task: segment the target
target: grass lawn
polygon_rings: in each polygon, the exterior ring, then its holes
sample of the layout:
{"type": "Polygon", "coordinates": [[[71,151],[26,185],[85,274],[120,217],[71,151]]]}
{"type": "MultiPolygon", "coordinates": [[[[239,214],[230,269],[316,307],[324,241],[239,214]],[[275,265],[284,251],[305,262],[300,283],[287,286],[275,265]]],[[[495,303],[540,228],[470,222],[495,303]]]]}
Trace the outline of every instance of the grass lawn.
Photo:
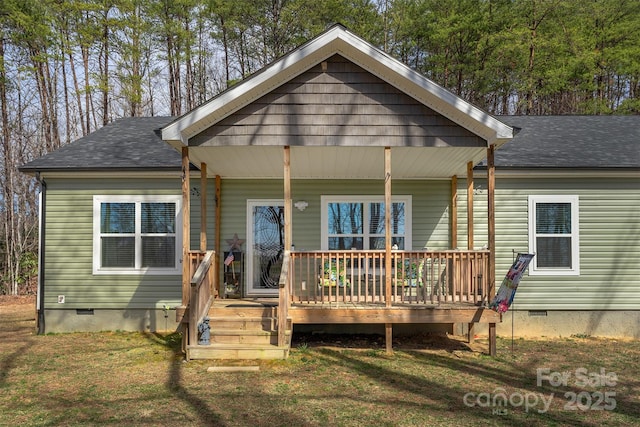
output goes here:
{"type": "Polygon", "coordinates": [[[640,414],[640,341],[631,341],[574,337],[550,340],[516,340],[513,353],[510,340],[498,340],[498,357],[492,358],[453,338],[426,336],[408,343],[399,338],[392,356],[384,355],[384,340],[324,337],[324,342],[310,336],[295,336],[290,359],[283,361],[242,362],[224,361],[194,361],[185,363],[179,349],[179,334],[165,336],[136,333],[81,333],[38,336],[34,334],[34,303],[18,304],[13,299],[0,300],[0,425],[22,426],[95,425],[170,426],[303,426],[554,425],[638,425],[640,414]],[[258,372],[207,372],[209,366],[259,366],[258,372]],[[537,371],[545,369],[540,386],[537,371]]]}

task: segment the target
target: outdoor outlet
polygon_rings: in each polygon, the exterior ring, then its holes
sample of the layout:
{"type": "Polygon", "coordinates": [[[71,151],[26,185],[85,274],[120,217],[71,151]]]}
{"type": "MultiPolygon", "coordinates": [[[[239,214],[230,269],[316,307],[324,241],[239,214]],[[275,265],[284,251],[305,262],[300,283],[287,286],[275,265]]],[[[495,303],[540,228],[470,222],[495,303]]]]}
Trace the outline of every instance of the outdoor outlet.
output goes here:
{"type": "Polygon", "coordinates": [[[58,303],[60,304],[64,304],[65,302],[65,296],[63,295],[58,295],[58,303]]]}

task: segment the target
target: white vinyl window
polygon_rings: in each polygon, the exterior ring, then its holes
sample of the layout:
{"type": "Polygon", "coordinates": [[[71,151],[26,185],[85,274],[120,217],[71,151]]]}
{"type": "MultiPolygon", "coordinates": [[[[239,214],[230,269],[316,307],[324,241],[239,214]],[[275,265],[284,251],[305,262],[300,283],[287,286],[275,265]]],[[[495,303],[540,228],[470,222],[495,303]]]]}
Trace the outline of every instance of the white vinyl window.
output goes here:
{"type": "MultiPolygon", "coordinates": [[[[322,250],[347,250],[351,249],[366,250],[385,250],[385,209],[384,196],[322,196],[321,200],[322,210],[322,250]]],[[[411,196],[397,196],[392,198],[391,216],[392,244],[403,250],[410,250],[412,246],[411,237],[411,196]]]]}
{"type": "Polygon", "coordinates": [[[181,232],[180,196],[93,196],[93,224],[94,228],[93,253],[93,274],[179,274],[181,270],[180,264],[181,248],[181,232]]]}
{"type": "Polygon", "coordinates": [[[578,196],[543,195],[531,195],[529,199],[529,249],[535,256],[529,269],[531,275],[580,275],[579,263],[579,201],[578,196]]]}

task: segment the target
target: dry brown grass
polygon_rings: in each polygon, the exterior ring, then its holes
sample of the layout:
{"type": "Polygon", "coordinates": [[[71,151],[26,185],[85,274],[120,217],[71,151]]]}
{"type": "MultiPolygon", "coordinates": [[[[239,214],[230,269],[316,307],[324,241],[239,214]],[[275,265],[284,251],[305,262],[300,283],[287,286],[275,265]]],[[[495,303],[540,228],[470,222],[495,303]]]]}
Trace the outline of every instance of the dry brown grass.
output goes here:
{"type": "Polygon", "coordinates": [[[33,300],[19,301],[3,298],[0,303],[0,425],[45,426],[71,425],[206,426],[370,426],[481,425],[636,425],[640,415],[640,342],[586,338],[572,338],[553,340],[516,340],[513,354],[510,341],[498,341],[499,357],[491,358],[453,337],[425,336],[416,339],[397,339],[394,356],[385,356],[383,339],[361,336],[341,337],[295,336],[291,357],[285,361],[242,362],[222,361],[198,361],[185,363],[179,353],[179,335],[164,336],[133,333],[82,333],[35,336],[33,300]],[[617,374],[619,382],[613,387],[580,386],[573,377],[566,386],[536,385],[536,369],[546,367],[553,371],[573,372],[582,366],[590,372],[598,372],[602,368],[617,374]],[[542,404],[527,411],[522,406],[510,405],[502,408],[471,406],[464,404],[464,395],[496,394],[500,389],[510,396],[553,396],[549,410],[541,414],[542,404]],[[616,409],[612,410],[567,410],[567,393],[583,394],[583,398],[605,391],[615,392],[616,409]],[[209,366],[229,366],[237,363],[260,366],[258,372],[206,372],[209,366]]]}

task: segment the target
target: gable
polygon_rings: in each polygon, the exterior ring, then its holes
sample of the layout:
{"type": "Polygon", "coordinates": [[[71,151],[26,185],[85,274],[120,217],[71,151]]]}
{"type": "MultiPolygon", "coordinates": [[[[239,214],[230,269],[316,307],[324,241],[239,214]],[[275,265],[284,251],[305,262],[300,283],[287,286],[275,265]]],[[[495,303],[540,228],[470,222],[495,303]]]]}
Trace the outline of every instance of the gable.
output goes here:
{"type": "MultiPolygon", "coordinates": [[[[250,77],[179,118],[163,129],[162,138],[177,149],[191,144],[190,140],[235,113],[300,75],[337,54],[357,65],[433,110],[475,134],[489,145],[494,144],[498,147],[510,140],[514,134],[512,128],[433,82],[350,32],[340,25],[336,25],[322,34],[276,61],[250,77]]],[[[472,160],[479,161],[479,156],[474,155],[472,160]]]]}
{"type": "Polygon", "coordinates": [[[486,141],[352,62],[336,54],[261,97],[251,104],[230,115],[189,140],[189,146],[245,146],[249,145],[292,146],[349,146],[440,147],[460,146],[471,147],[486,147],[486,141]]]}

